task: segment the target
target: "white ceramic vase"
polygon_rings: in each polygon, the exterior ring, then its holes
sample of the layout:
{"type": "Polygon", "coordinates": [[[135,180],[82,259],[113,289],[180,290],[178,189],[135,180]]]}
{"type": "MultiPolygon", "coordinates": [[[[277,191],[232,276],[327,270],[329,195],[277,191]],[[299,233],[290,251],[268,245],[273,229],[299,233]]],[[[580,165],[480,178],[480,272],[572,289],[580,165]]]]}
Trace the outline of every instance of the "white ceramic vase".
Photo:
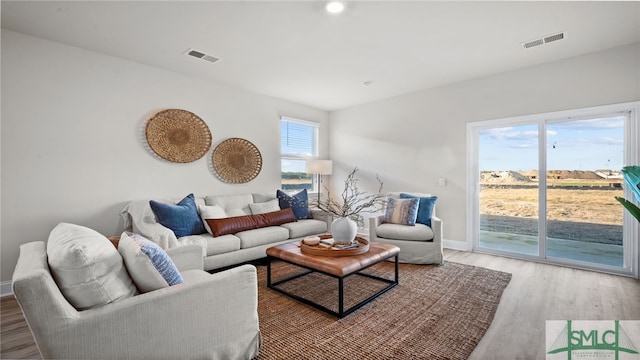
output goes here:
{"type": "Polygon", "coordinates": [[[357,232],[357,225],[354,221],[347,217],[340,217],[332,222],[331,227],[331,233],[335,242],[340,243],[349,243],[353,242],[356,236],[357,232]]]}

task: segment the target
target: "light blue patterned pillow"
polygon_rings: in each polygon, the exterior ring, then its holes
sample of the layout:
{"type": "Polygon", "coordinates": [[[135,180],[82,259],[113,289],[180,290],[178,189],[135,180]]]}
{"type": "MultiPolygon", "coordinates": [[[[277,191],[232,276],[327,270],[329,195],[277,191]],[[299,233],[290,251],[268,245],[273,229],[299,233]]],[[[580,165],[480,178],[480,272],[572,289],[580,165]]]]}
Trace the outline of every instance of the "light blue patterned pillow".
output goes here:
{"type": "Polygon", "coordinates": [[[173,262],[166,252],[156,244],[140,235],[128,232],[123,232],[118,245],[118,251],[123,258],[128,271],[136,286],[140,292],[147,292],[174,285],[180,284],[184,281],[182,276],[173,262]]]}
{"type": "Polygon", "coordinates": [[[410,194],[402,193],[400,195],[400,199],[418,198],[419,200],[418,212],[416,222],[426,225],[431,227],[431,220],[434,208],[438,196],[423,197],[415,196],[410,194]]]}
{"type": "Polygon", "coordinates": [[[418,211],[419,199],[401,199],[389,197],[387,203],[385,213],[382,222],[395,224],[415,226],[418,211]]]}

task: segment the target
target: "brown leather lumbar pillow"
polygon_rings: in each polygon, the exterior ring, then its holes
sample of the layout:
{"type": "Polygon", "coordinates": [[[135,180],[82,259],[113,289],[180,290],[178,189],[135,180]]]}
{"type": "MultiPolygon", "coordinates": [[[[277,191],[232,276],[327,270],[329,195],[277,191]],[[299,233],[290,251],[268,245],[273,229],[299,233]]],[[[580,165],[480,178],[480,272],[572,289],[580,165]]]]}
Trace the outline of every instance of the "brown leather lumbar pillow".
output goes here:
{"type": "Polygon", "coordinates": [[[277,226],[285,223],[294,222],[298,221],[293,212],[292,208],[286,208],[279,211],[271,212],[255,215],[254,216],[263,218],[266,225],[264,226],[277,226]]]}
{"type": "Polygon", "coordinates": [[[288,208],[278,211],[254,215],[248,215],[224,218],[210,219],[206,219],[207,222],[212,232],[214,237],[230,234],[234,234],[238,232],[270,226],[275,226],[290,222],[295,222],[297,220],[291,208],[288,208]]]}

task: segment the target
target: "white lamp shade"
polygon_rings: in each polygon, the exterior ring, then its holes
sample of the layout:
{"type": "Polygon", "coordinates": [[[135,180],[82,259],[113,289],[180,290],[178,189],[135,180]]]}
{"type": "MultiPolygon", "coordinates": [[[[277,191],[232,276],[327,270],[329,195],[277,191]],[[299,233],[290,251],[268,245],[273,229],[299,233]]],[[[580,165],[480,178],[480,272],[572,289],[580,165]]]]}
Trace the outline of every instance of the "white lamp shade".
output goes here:
{"type": "Polygon", "coordinates": [[[306,165],[306,173],[325,175],[332,175],[332,160],[321,160],[313,159],[311,160],[307,160],[306,165]]]}

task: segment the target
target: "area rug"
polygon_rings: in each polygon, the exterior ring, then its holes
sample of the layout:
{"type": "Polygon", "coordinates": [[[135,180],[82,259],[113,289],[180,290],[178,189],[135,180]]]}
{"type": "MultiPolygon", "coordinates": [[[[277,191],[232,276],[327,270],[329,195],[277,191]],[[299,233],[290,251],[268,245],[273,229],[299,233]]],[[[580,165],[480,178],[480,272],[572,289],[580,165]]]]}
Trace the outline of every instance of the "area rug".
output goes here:
{"type": "MultiPolygon", "coordinates": [[[[343,319],[339,319],[267,288],[266,283],[266,266],[258,266],[259,300],[258,310],[263,342],[258,359],[358,359],[467,359],[490,325],[503,292],[511,278],[511,274],[447,261],[444,265],[421,265],[399,264],[399,285],[343,319]]],[[[337,280],[318,274],[310,274],[286,284],[287,290],[314,300],[330,308],[337,305],[337,280]]],[[[372,293],[379,284],[362,276],[351,276],[345,280],[345,306],[352,304],[372,293]]],[[[279,261],[274,266],[274,281],[298,269],[279,261]]],[[[394,269],[393,263],[384,262],[369,271],[392,278],[394,269]]]]}

